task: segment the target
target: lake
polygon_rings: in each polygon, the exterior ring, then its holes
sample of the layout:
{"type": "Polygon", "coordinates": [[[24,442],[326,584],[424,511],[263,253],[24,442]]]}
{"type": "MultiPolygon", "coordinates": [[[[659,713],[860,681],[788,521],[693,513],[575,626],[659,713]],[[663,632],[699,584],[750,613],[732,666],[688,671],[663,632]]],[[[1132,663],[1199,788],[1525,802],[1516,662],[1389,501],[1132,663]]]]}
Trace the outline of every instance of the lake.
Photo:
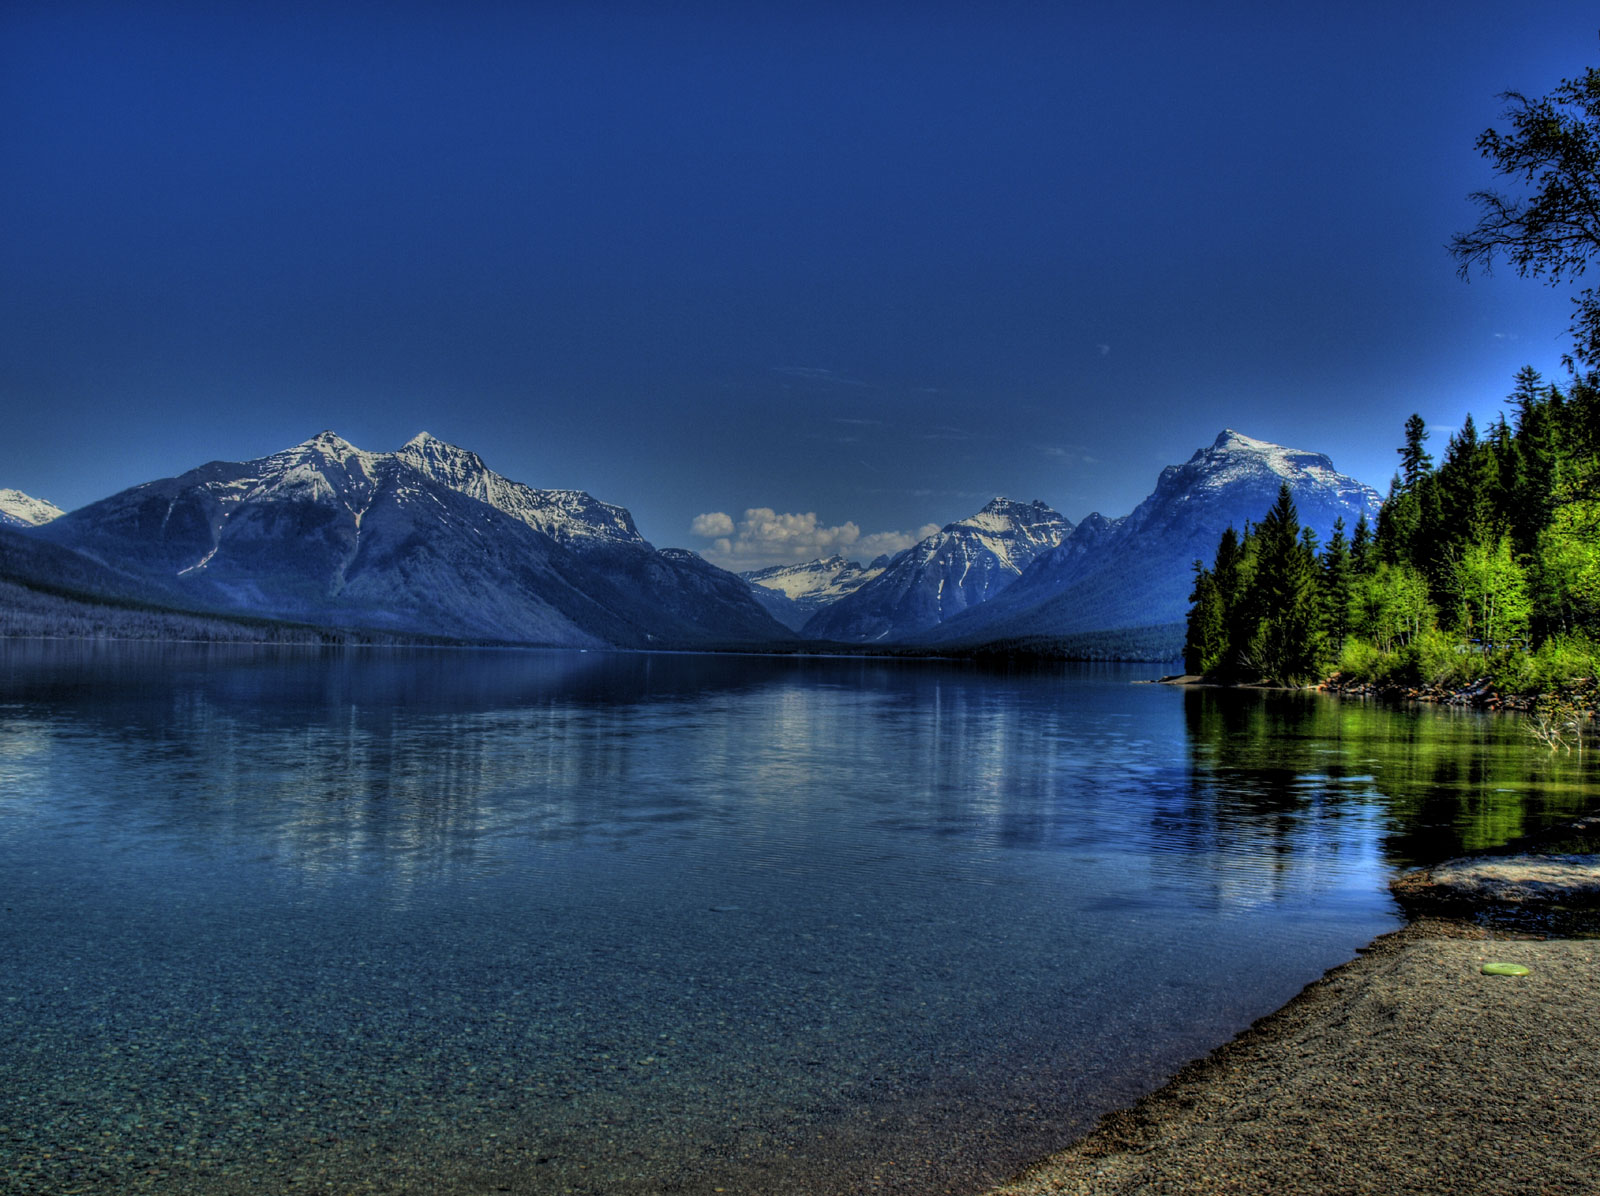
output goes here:
{"type": "Polygon", "coordinates": [[[1272,1009],[1400,919],[1385,889],[1390,870],[1498,843],[1598,804],[1593,760],[1549,755],[1510,718],[1439,709],[1397,711],[1318,695],[1192,690],[1143,683],[1158,666],[1057,666],[999,671],[960,663],[501,651],[250,649],[8,642],[0,655],[0,1189],[44,1193],[971,1193],[1051,1151],[1272,1009]]]}

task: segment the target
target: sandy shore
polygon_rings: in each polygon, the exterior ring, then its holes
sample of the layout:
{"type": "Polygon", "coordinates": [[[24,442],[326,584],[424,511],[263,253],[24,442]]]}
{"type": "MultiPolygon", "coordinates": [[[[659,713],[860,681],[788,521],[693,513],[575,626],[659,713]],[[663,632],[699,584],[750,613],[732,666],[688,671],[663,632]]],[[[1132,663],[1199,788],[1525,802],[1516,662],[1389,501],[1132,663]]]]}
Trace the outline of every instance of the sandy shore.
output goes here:
{"type": "Polygon", "coordinates": [[[1290,1003],[1126,1111],[1107,1116],[1090,1136],[999,1188],[991,1196],[1032,1196],[1043,1193],[1164,1194],[1490,1193],[1600,1193],[1600,939],[1522,939],[1460,923],[1424,919],[1377,941],[1358,958],[1330,972],[1290,1003]],[[1524,977],[1484,976],[1479,968],[1490,959],[1525,964],[1531,973],[1524,977]]]}

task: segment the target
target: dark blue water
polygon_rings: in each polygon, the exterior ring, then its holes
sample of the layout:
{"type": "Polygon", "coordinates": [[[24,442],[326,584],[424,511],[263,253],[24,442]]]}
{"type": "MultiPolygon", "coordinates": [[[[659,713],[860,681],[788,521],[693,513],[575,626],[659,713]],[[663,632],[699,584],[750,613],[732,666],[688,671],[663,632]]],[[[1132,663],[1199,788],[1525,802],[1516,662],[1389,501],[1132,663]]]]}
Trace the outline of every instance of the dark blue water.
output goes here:
{"type": "Polygon", "coordinates": [[[1083,666],[998,674],[955,664],[503,652],[332,652],[0,645],[0,1189],[8,1192],[339,1193],[973,1192],[1065,1141],[1264,1013],[1397,921],[1384,887],[1389,868],[1523,830],[1591,803],[1594,772],[1531,750],[1510,721],[1428,712],[1397,715],[1309,696],[1234,695],[1134,683],[1151,669],[1083,666]]]}

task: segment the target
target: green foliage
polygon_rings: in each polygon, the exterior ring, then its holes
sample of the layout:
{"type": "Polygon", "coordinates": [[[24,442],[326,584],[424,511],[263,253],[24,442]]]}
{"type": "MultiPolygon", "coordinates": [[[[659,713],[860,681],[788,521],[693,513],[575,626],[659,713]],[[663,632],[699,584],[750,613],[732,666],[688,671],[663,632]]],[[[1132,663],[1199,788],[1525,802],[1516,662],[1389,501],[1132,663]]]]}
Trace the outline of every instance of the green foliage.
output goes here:
{"type": "Polygon", "coordinates": [[[1225,648],[1226,639],[1223,604],[1214,574],[1200,560],[1194,561],[1195,581],[1190,597],[1191,613],[1187,623],[1183,656],[1185,673],[1200,674],[1216,667],[1225,648]]]}
{"type": "Polygon", "coordinates": [[[1424,630],[1436,625],[1436,614],[1430,599],[1427,582],[1418,569],[1406,564],[1392,564],[1385,562],[1359,580],[1354,589],[1352,625],[1356,633],[1376,645],[1381,651],[1390,652],[1403,647],[1424,630]]]}
{"type": "Polygon", "coordinates": [[[1430,434],[1420,413],[1413,413],[1408,419],[1405,426],[1405,443],[1397,451],[1402,459],[1401,480],[1404,488],[1412,490],[1431,469],[1432,458],[1423,447],[1430,434]]]}
{"type": "Polygon", "coordinates": [[[1276,503],[1255,529],[1258,556],[1251,596],[1254,626],[1247,653],[1250,664],[1265,678],[1285,685],[1314,680],[1319,672],[1323,648],[1322,607],[1314,537],[1302,535],[1289,487],[1283,484],[1276,503]]]}
{"type": "Polygon", "coordinates": [[[1573,674],[1573,649],[1552,647],[1600,640],[1600,373],[1572,378],[1566,391],[1545,384],[1535,370],[1522,370],[1508,399],[1512,420],[1501,417],[1482,438],[1470,418],[1452,439],[1437,471],[1422,450],[1425,432],[1414,415],[1407,423],[1402,465],[1372,535],[1363,518],[1347,545],[1339,526],[1319,558],[1313,541],[1301,535],[1287,489],[1258,525],[1224,535],[1212,570],[1197,566],[1186,665],[1220,680],[1302,680],[1337,661],[1340,672],[1363,679],[1428,684],[1492,672],[1501,686],[1521,690],[1573,674]]]}
{"type": "Polygon", "coordinates": [[[1349,546],[1345,538],[1343,518],[1335,521],[1332,535],[1319,563],[1321,574],[1320,598],[1322,623],[1328,652],[1336,656],[1341,652],[1350,628],[1351,611],[1355,579],[1355,572],[1349,546]]]}
{"type": "Polygon", "coordinates": [[[1555,691],[1579,681],[1591,681],[1600,675],[1600,642],[1585,635],[1568,635],[1549,638],[1533,652],[1508,654],[1496,662],[1495,675],[1498,686],[1507,692],[1529,694],[1555,691]]]}
{"type": "Polygon", "coordinates": [[[1550,622],[1564,632],[1583,627],[1600,627],[1600,501],[1581,500],[1563,504],[1556,509],[1549,525],[1540,531],[1535,572],[1535,590],[1550,622]]]}
{"type": "Polygon", "coordinates": [[[1413,684],[1451,687],[1470,683],[1485,674],[1485,663],[1481,655],[1465,647],[1454,637],[1435,627],[1427,627],[1414,637],[1396,654],[1398,675],[1413,684]]]}
{"type": "MultiPolygon", "coordinates": [[[[1564,391],[1527,366],[1517,373],[1508,402],[1511,418],[1500,415],[1481,437],[1470,415],[1449,442],[1437,469],[1426,447],[1429,431],[1420,412],[1405,420],[1396,474],[1374,530],[1361,520],[1346,547],[1340,528],[1318,561],[1312,541],[1300,538],[1287,490],[1261,523],[1238,538],[1230,528],[1211,571],[1197,566],[1189,635],[1191,661],[1221,680],[1263,676],[1283,681],[1309,676],[1336,656],[1340,672],[1363,679],[1452,684],[1490,671],[1502,687],[1541,688],[1597,671],[1594,644],[1600,640],[1600,369],[1600,297],[1591,288],[1578,295],[1571,377],[1564,391]]],[[[1498,173],[1525,188],[1520,198],[1479,191],[1480,223],[1449,246],[1464,275],[1503,256],[1520,274],[1556,282],[1578,277],[1600,249],[1600,69],[1592,68],[1538,99],[1507,92],[1509,130],[1486,130],[1476,145],[1498,173]]]]}
{"type": "MultiPolygon", "coordinates": [[[[1590,259],[1600,250],[1600,69],[1588,68],[1580,78],[1562,80],[1548,96],[1533,98],[1517,92],[1503,93],[1509,130],[1488,129],[1477,139],[1477,148],[1498,174],[1529,190],[1525,195],[1513,198],[1487,189],[1471,195],[1482,212],[1475,228],[1452,238],[1449,248],[1465,278],[1475,266],[1488,270],[1496,257],[1505,257],[1522,277],[1545,278],[1551,285],[1582,275],[1590,259]]],[[[1590,364],[1600,362],[1600,300],[1591,287],[1577,294],[1572,328],[1575,359],[1590,364]]]]}
{"type": "Polygon", "coordinates": [[[1351,635],[1345,641],[1338,655],[1336,664],[1337,672],[1347,679],[1358,681],[1376,683],[1386,680],[1393,663],[1393,656],[1384,652],[1371,642],[1351,635]]]}
{"type": "Polygon", "coordinates": [[[1457,629],[1480,644],[1486,653],[1506,644],[1520,645],[1527,637],[1532,609],[1524,571],[1512,557],[1509,537],[1501,536],[1492,543],[1478,542],[1468,543],[1454,564],[1452,578],[1458,612],[1457,629]]]}

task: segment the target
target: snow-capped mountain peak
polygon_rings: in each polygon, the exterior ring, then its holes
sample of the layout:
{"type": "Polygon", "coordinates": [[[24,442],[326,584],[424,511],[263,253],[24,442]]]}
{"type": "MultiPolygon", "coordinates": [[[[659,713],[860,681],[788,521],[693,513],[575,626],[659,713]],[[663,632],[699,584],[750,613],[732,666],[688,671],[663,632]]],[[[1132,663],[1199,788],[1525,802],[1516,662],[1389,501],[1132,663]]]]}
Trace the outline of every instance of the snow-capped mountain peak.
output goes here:
{"type": "Polygon", "coordinates": [[[421,432],[394,455],[438,482],[484,502],[565,544],[600,542],[648,546],[625,508],[602,502],[583,491],[537,489],[509,479],[488,468],[477,454],[421,432]]]}
{"type": "Polygon", "coordinates": [[[23,527],[43,525],[61,516],[64,512],[50,502],[32,497],[16,489],[0,489],[0,526],[14,526],[23,527]]]}
{"type": "Polygon", "coordinates": [[[1375,516],[1381,500],[1374,489],[1336,471],[1327,455],[1289,448],[1226,429],[1208,446],[1197,450],[1185,463],[1164,468],[1153,492],[1131,514],[1113,521],[1090,515],[1057,548],[1039,555],[1021,577],[994,601],[942,627],[937,635],[951,641],[1057,636],[1119,628],[1180,624],[1186,611],[1194,560],[1210,561],[1225,527],[1241,528],[1265,515],[1287,482],[1301,523],[1324,541],[1338,518],[1350,529],[1362,515],[1375,516]]]}
{"type": "Polygon", "coordinates": [[[146,482],[53,521],[37,533],[132,578],[162,601],[242,610],[268,616],[453,636],[580,646],[770,641],[783,635],[737,578],[688,553],[658,553],[640,538],[627,511],[575,491],[536,491],[492,472],[477,455],[424,434],[392,453],[366,453],[330,431],[269,456],[241,462],[214,461],[175,477],[146,482]]]}
{"type": "MultiPolygon", "coordinates": [[[[403,446],[397,455],[433,478],[459,490],[470,493],[487,490],[487,479],[491,472],[478,454],[451,444],[424,431],[417,434],[403,446]]],[[[485,498],[483,493],[473,493],[473,497],[485,498]]]]}
{"type": "MultiPolygon", "coordinates": [[[[1156,490],[1146,504],[1171,501],[1202,502],[1211,496],[1244,488],[1273,493],[1284,481],[1297,493],[1320,493],[1336,503],[1375,509],[1382,499],[1374,489],[1338,472],[1326,454],[1295,449],[1247,436],[1231,428],[1223,430],[1210,446],[1196,451],[1184,464],[1167,467],[1160,476],[1156,490]]],[[[1132,517],[1138,523],[1140,511],[1132,517]]]]}
{"type": "Polygon", "coordinates": [[[854,593],[820,612],[804,629],[808,637],[866,641],[897,637],[931,627],[967,608],[982,603],[1011,584],[1036,557],[1058,545],[1073,529],[1073,523],[1041,501],[1023,503],[997,496],[972,516],[953,522],[893,559],[880,575],[854,593]]]}

